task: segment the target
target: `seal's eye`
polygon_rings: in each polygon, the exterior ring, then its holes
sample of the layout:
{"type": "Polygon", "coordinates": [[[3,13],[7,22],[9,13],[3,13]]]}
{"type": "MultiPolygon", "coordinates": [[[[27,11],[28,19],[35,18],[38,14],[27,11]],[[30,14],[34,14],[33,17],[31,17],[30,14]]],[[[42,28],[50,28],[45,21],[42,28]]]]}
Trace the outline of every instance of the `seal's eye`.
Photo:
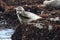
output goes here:
{"type": "Polygon", "coordinates": [[[23,11],[21,10],[16,10],[19,11],[23,11]]]}

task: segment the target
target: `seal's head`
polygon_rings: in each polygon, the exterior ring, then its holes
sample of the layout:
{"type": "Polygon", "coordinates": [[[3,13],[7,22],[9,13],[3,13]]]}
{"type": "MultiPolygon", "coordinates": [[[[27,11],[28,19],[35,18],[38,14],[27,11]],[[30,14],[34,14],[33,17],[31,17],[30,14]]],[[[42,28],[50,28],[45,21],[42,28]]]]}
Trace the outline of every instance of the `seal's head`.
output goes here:
{"type": "Polygon", "coordinates": [[[24,12],[24,8],[20,6],[18,7],[13,9],[16,9],[16,12],[20,14],[22,14],[24,12]]]}

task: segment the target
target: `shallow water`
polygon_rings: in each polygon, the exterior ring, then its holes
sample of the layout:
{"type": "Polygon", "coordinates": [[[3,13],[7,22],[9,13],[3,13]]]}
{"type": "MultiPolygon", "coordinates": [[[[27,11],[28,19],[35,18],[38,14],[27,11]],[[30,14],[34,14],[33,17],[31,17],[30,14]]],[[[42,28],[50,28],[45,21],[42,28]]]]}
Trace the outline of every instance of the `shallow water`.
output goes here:
{"type": "Polygon", "coordinates": [[[14,32],[14,30],[12,29],[0,29],[0,40],[12,40],[11,37],[14,32]]]}

